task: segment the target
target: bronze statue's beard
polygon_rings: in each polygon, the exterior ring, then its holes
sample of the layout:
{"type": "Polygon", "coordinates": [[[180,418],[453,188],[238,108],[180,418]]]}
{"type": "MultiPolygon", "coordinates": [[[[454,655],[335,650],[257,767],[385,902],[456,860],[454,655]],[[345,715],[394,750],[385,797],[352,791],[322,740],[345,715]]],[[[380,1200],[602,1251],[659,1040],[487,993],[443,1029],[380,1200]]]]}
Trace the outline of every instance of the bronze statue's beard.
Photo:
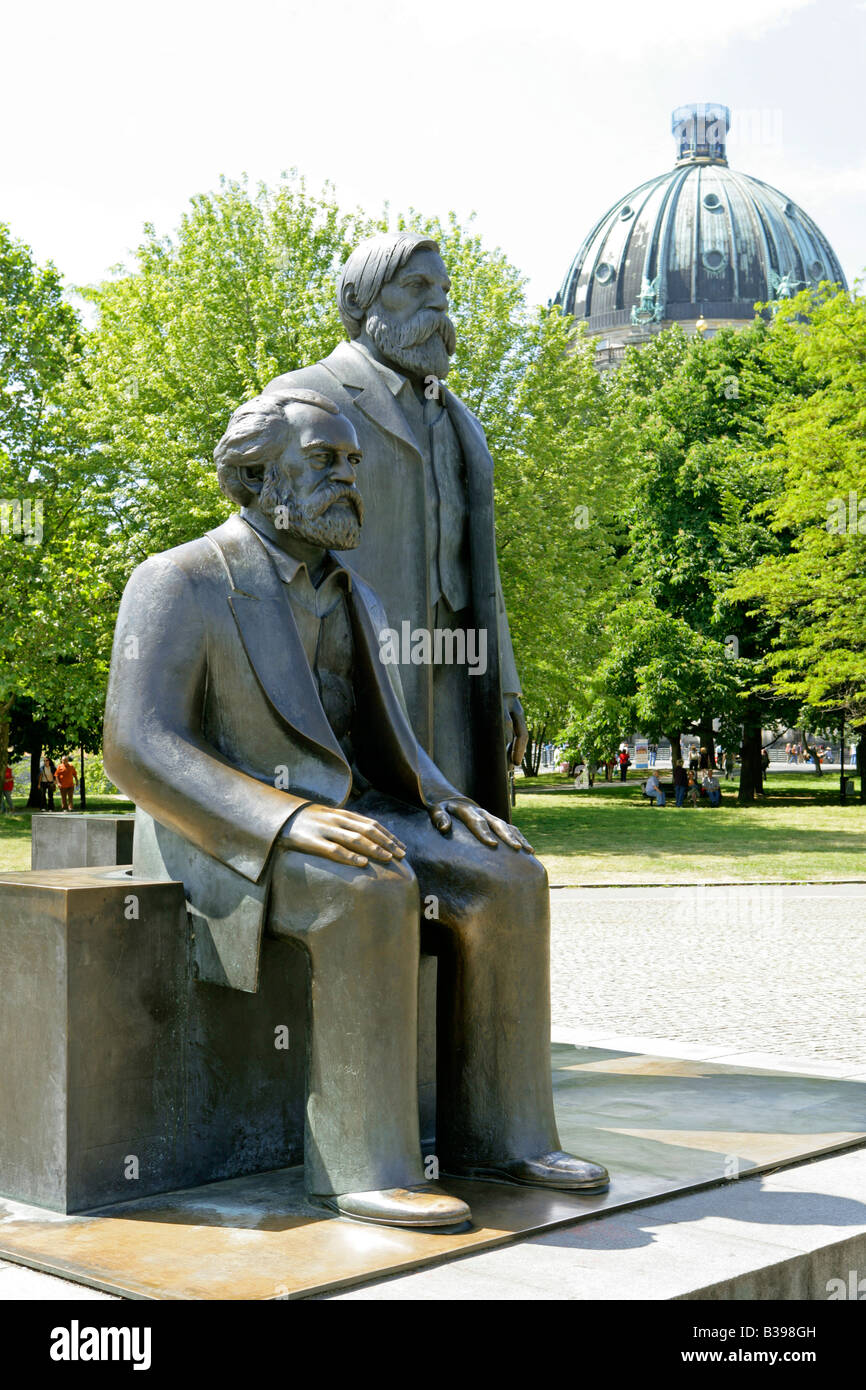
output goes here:
{"type": "Polygon", "coordinates": [[[366,329],[375,344],[387,361],[415,376],[433,376],[444,379],[450,368],[450,359],[456,348],[456,332],[450,317],[434,310],[421,310],[405,323],[398,323],[385,315],[370,313],[366,321],[366,329]]]}
{"type": "Polygon", "coordinates": [[[318,489],[314,496],[305,502],[299,502],[278,465],[271,465],[266,471],[259,499],[260,509],[273,523],[277,530],[311,544],[334,550],[354,549],[358,545],[363,521],[363,502],[357,490],[344,484],[329,484],[318,489]]]}

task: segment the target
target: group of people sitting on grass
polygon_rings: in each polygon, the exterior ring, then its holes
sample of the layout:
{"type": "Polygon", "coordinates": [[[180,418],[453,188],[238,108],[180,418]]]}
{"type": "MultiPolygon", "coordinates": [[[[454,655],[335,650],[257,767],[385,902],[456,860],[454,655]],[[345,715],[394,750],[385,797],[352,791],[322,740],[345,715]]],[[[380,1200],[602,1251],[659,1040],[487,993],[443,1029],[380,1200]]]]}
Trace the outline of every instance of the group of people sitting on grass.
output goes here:
{"type": "MultiPolygon", "coordinates": [[[[693,806],[697,806],[701,798],[705,798],[711,806],[718,806],[721,801],[721,789],[716,770],[708,765],[702,770],[686,770],[682,759],[676,759],[673,770],[673,786],[676,806],[681,807],[687,802],[693,806]]],[[[657,772],[653,769],[643,786],[643,795],[650,799],[651,803],[658,806],[666,805],[666,792],[659,779],[657,772]]]]}

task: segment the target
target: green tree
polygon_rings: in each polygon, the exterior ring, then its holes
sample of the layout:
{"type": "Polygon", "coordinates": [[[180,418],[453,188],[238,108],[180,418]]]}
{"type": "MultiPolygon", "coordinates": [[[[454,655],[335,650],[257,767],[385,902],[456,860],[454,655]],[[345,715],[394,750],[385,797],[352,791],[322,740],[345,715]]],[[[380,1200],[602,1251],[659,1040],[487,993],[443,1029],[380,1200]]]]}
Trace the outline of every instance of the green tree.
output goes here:
{"type": "Polygon", "coordinates": [[[737,667],[727,656],[724,645],[695,631],[684,619],[669,614],[645,599],[633,598],[620,603],[609,621],[610,649],[595,673],[591,700],[573,710],[567,737],[590,760],[604,757],[637,728],[656,741],[667,736],[675,753],[680,731],[688,726],[710,688],[725,711],[735,709],[741,690],[737,667]]]}
{"type": "Polygon", "coordinates": [[[861,778],[866,751],[866,640],[863,612],[866,605],[866,297],[825,286],[803,292],[780,308],[769,335],[774,357],[793,359],[814,383],[812,391],[798,399],[779,402],[770,412],[769,423],[774,432],[774,461],[780,472],[780,483],[760,509],[760,518],[774,536],[789,537],[785,547],[759,557],[739,578],[733,593],[740,603],[758,599],[757,610],[777,625],[769,660],[774,688],[811,709],[813,721],[832,724],[844,719],[859,731],[861,778]]]}
{"type": "Polygon", "coordinates": [[[301,180],[291,176],[272,189],[223,180],[219,191],[194,197],[174,236],[161,236],[148,225],[134,267],[85,292],[98,313],[73,389],[78,403],[76,418],[91,451],[100,461],[100,486],[93,491],[90,503],[104,515],[113,550],[112,564],[118,596],[131,569],[152,553],[180,544],[224,520],[231,508],[218,490],[211,454],[236,406],[262,389],[277,374],[327,354],[342,335],[333,292],[334,274],[356,239],[373,229],[363,217],[342,215],[329,191],[313,196],[301,180]]]}
{"type": "Polygon", "coordinates": [[[82,500],[89,478],[89,460],[73,435],[63,400],[63,383],[82,347],[78,315],[64,299],[62,279],[53,265],[37,266],[27,248],[0,225],[0,596],[0,750],[5,754],[9,739],[9,717],[14,699],[30,699],[55,722],[90,723],[103,673],[94,645],[93,612],[103,594],[94,560],[101,548],[82,511],[82,500]]]}
{"type": "Polygon", "coordinates": [[[660,725],[676,750],[682,728],[695,729],[708,749],[713,745],[713,718],[721,719],[723,741],[740,743],[743,764],[738,798],[750,801],[761,788],[761,729],[791,712],[769,684],[767,657],[774,630],[772,621],[732,595],[731,582],[762,555],[782,551],[786,541],[754,517],[755,508],[776,492],[780,470],[770,454],[769,412],[807,388],[802,365],[768,347],[768,327],[759,319],[740,330],[721,330],[712,340],[688,339],[677,329],[660,334],[647,347],[632,350],[611,388],[612,400],[630,424],[633,484],[629,501],[629,573],[643,603],[672,622],[685,623],[696,638],[692,646],[677,644],[676,681],[661,680],[661,672],[643,664],[630,669],[642,722],[653,714],[656,730],[660,725]],[[708,641],[715,655],[708,667],[708,641]]]}

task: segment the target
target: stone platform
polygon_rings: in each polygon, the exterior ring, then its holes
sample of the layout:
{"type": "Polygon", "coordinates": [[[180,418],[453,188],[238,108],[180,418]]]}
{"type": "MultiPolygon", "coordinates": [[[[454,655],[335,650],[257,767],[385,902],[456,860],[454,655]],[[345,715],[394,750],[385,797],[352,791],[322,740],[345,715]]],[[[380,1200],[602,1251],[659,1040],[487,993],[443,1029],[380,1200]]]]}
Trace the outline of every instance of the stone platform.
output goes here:
{"type": "MultiPolygon", "coordinates": [[[[323,1296],[389,1276],[443,1280],[447,1271],[434,1268],[464,1256],[454,1273],[479,1259],[513,1265],[519,1254],[542,1244],[555,1250],[582,1249],[583,1290],[564,1297],[635,1297],[629,1289],[593,1288],[594,1250],[618,1243],[653,1243],[638,1232],[651,1226],[661,1198],[690,1203],[693,1221],[711,1209],[717,1215],[760,1192],[759,1181],[737,1182],[824,1155],[856,1149],[834,1162],[859,1162],[866,1142],[866,1084],[861,1081],[776,1071],[760,1065],[732,1065],[641,1054],[624,1048],[559,1044],[551,1049],[557,1110],[564,1146],[607,1163],[614,1176],[609,1193],[584,1198],[488,1184],[444,1182],[473,1205],[473,1226],[450,1235],[392,1230],[347,1222],[306,1203],[300,1168],[291,1168],[207,1185],[69,1216],[10,1201],[0,1202],[0,1257],[117,1295],[139,1299],[252,1300],[323,1296]]],[[[862,1203],[846,1204],[834,1266],[854,1257],[843,1238],[861,1238],[862,1203]]],[[[667,1280],[667,1292],[652,1293],[649,1281],[641,1296],[697,1296],[667,1280]]],[[[795,1268],[797,1252],[779,1244],[779,1264],[795,1268]]],[[[767,1297],[819,1297],[818,1293],[768,1293],[767,1297]]],[[[448,1292],[421,1292],[419,1297],[451,1297],[448,1292]]],[[[824,1203],[824,1217],[831,1220],[836,1207],[824,1203]]],[[[784,1183],[784,1171],[765,1181],[784,1183]]]]}

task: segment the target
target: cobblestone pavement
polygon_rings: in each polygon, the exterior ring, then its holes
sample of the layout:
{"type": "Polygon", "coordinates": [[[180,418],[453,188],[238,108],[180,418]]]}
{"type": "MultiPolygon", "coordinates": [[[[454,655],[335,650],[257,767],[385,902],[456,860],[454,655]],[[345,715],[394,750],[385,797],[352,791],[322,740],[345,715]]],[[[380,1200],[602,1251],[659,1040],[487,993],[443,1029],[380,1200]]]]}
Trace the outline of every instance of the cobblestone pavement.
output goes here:
{"type": "Polygon", "coordinates": [[[651,1036],[700,1045],[711,1044],[739,1052],[763,1052],[796,1057],[862,1062],[866,1073],[866,885],[811,885],[705,886],[552,890],[552,1001],[554,1026],[607,1030],[612,1034],[651,1036]]]}

